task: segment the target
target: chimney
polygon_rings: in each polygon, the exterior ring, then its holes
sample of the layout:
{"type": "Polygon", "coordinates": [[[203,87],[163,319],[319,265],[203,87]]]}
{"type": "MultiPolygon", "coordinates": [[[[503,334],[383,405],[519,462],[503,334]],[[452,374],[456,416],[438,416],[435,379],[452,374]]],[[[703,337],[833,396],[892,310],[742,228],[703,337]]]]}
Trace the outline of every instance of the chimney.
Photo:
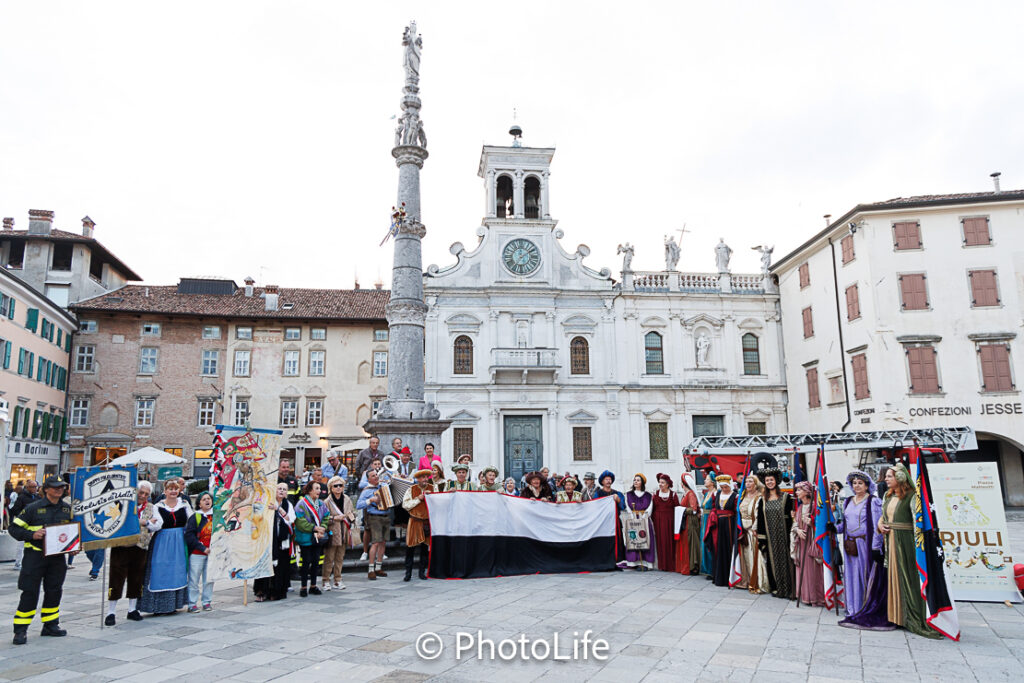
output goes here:
{"type": "Polygon", "coordinates": [[[274,311],[278,310],[278,285],[267,285],[264,287],[265,309],[267,311],[274,311]]]}
{"type": "Polygon", "coordinates": [[[375,289],[378,290],[382,290],[383,284],[383,283],[379,278],[374,284],[375,289]]]}
{"type": "Polygon", "coordinates": [[[359,290],[360,288],[360,283],[359,285],[358,277],[356,277],[356,279],[354,281],[354,290],[359,290]]]}
{"type": "Polygon", "coordinates": [[[50,235],[52,230],[52,224],[54,215],[53,211],[33,209],[29,211],[29,226],[28,233],[34,235],[50,235]]]}
{"type": "Polygon", "coordinates": [[[88,238],[93,238],[95,224],[90,217],[86,216],[87,217],[82,218],[82,235],[88,238]]]}
{"type": "Polygon", "coordinates": [[[992,178],[994,186],[994,193],[1000,193],[1001,191],[1000,184],[1000,180],[1001,172],[995,172],[990,174],[991,179],[992,178]]]}
{"type": "Polygon", "coordinates": [[[824,218],[826,227],[830,226],[831,220],[831,214],[826,214],[822,217],[824,218]]]}
{"type": "Polygon", "coordinates": [[[245,287],[244,291],[246,297],[252,297],[254,289],[255,280],[251,276],[244,279],[245,287]]]}
{"type": "Polygon", "coordinates": [[[3,231],[12,231],[14,224],[14,217],[4,217],[3,220],[3,231]]]}

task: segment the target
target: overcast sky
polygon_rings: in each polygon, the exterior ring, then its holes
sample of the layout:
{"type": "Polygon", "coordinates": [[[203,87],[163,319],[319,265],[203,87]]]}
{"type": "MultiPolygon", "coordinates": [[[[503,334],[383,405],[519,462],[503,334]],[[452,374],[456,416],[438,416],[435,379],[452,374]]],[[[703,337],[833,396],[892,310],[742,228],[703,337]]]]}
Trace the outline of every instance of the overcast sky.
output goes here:
{"type": "Polygon", "coordinates": [[[152,284],[172,284],[181,276],[214,275],[289,286],[352,287],[355,274],[366,288],[380,276],[389,285],[392,249],[379,247],[396,194],[397,171],[390,153],[403,82],[401,37],[404,24],[416,18],[424,41],[421,92],[430,156],[423,170],[424,265],[451,263],[450,243],[472,244],[484,210],[484,187],[476,174],[481,144],[506,144],[514,107],[527,145],[557,147],[551,174],[551,209],[570,254],[580,242],[591,246],[588,266],[621,269],[615,245],[628,240],[636,246],[634,269],[664,268],[662,236],[686,225],[680,270],[712,271],[714,243],[722,236],[734,249],[733,272],[757,271],[756,244],[773,243],[777,260],[823,226],[822,214],[840,215],[857,203],[918,194],[989,190],[989,172],[1002,170],[1004,189],[1024,187],[1024,93],[1019,45],[1023,3],[859,2],[465,2],[106,2],[4,3],[0,8],[0,212],[25,229],[29,208],[56,210],[56,227],[77,232],[86,213],[97,223],[96,237],[152,284]]]}

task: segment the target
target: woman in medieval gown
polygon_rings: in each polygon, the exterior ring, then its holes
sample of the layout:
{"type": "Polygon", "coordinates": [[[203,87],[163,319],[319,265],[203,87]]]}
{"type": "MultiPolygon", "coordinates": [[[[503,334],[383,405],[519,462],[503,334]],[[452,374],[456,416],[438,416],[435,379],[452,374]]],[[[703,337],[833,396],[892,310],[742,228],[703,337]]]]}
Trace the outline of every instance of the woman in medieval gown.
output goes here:
{"type": "Polygon", "coordinates": [[[825,605],[824,596],[824,584],[821,548],[815,541],[814,487],[807,480],[797,483],[795,489],[798,500],[793,527],[791,533],[791,553],[794,561],[796,573],[796,594],[797,600],[807,605],[821,607],[825,605]]]}
{"type": "Polygon", "coordinates": [[[876,525],[882,516],[882,502],[875,494],[877,486],[867,473],[855,470],[847,475],[847,484],[854,495],[841,500],[842,510],[837,510],[836,521],[837,532],[843,535],[844,556],[843,573],[846,613],[850,617],[860,611],[864,604],[873,555],[881,555],[884,536],[876,530],[876,525]]]}
{"type": "Polygon", "coordinates": [[[793,598],[793,564],[790,554],[790,534],[793,521],[793,500],[789,494],[780,491],[779,486],[782,478],[780,469],[775,468],[760,471],[759,476],[764,484],[764,491],[758,506],[757,517],[758,539],[759,551],[765,556],[768,584],[773,596],[789,600],[793,598]]]}
{"type": "Polygon", "coordinates": [[[627,513],[646,522],[646,527],[648,532],[649,544],[647,550],[626,550],[626,566],[637,568],[653,568],[656,554],[656,542],[653,523],[651,519],[652,505],[652,495],[645,490],[646,484],[646,477],[639,473],[634,476],[632,488],[626,495],[627,513]]]}
{"type": "Polygon", "coordinates": [[[687,473],[681,476],[683,495],[680,505],[682,509],[682,518],[675,543],[676,556],[675,561],[675,570],[681,574],[690,575],[697,575],[700,571],[700,527],[701,513],[696,494],[694,490],[695,482],[692,474],[687,473]]]}
{"type": "Polygon", "coordinates": [[[745,480],[743,495],[739,502],[738,510],[743,531],[739,537],[739,549],[741,576],[740,582],[734,587],[747,588],[751,594],[766,593],[768,589],[767,571],[763,554],[759,550],[757,542],[757,527],[756,520],[758,504],[761,498],[763,486],[756,475],[750,473],[745,480]]]}
{"type": "Polygon", "coordinates": [[[700,548],[701,552],[700,563],[700,573],[706,575],[708,580],[712,580],[712,554],[707,551],[704,542],[707,532],[707,526],[709,517],[710,517],[714,498],[717,488],[713,472],[707,472],[705,480],[705,487],[701,503],[700,540],[700,548]]]}
{"type": "Polygon", "coordinates": [[[737,495],[732,489],[732,478],[728,475],[719,475],[715,479],[721,489],[712,496],[712,506],[707,525],[704,541],[705,549],[712,557],[712,580],[715,585],[725,587],[729,585],[732,563],[732,555],[736,534],[736,519],[737,495]]]}
{"type": "Polygon", "coordinates": [[[154,506],[154,514],[147,524],[152,534],[150,548],[141,597],[138,603],[138,611],[156,614],[172,614],[187,604],[187,557],[184,536],[184,531],[189,515],[185,502],[181,497],[181,486],[176,479],[169,479],[164,486],[164,499],[154,506]]]}
{"type": "Polygon", "coordinates": [[[914,500],[917,495],[908,470],[901,462],[885,471],[886,492],[882,507],[882,517],[877,526],[877,531],[884,536],[885,566],[876,565],[878,580],[869,582],[865,604],[861,611],[842,621],[840,625],[858,629],[886,630],[899,626],[926,638],[942,638],[942,634],[930,627],[925,620],[926,607],[921,593],[916,558],[914,516],[914,500]]]}
{"type": "Polygon", "coordinates": [[[658,472],[656,476],[658,483],[658,489],[653,496],[653,511],[651,515],[654,529],[654,541],[656,545],[658,568],[663,571],[676,571],[676,557],[674,545],[674,528],[675,510],[679,505],[678,497],[672,489],[672,482],[670,476],[658,472]]]}
{"type": "Polygon", "coordinates": [[[593,495],[594,498],[601,498],[609,496],[615,496],[617,509],[616,516],[616,560],[620,567],[625,565],[625,550],[621,518],[621,513],[626,509],[625,502],[625,496],[620,492],[611,488],[615,480],[615,474],[608,470],[604,470],[600,475],[599,480],[600,486],[593,495]]]}

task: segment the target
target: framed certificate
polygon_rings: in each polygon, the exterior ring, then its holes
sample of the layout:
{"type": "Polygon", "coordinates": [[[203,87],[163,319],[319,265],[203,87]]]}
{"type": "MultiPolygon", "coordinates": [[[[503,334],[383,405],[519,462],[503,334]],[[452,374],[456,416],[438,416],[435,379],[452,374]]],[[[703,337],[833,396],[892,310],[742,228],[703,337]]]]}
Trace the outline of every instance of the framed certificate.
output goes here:
{"type": "Polygon", "coordinates": [[[81,528],[79,522],[72,522],[67,524],[55,525],[45,527],[44,546],[44,555],[49,556],[79,551],[81,541],[81,528]]]}

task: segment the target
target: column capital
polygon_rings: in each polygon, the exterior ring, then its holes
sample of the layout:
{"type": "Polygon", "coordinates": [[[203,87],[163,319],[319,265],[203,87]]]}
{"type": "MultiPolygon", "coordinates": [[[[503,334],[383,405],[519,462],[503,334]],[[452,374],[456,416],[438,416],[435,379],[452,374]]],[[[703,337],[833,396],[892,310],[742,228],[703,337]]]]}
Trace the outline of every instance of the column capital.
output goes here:
{"type": "Polygon", "coordinates": [[[391,153],[396,160],[396,165],[401,166],[405,164],[414,164],[418,167],[422,169],[424,160],[429,156],[427,150],[422,147],[411,145],[401,145],[393,148],[391,153]]]}

